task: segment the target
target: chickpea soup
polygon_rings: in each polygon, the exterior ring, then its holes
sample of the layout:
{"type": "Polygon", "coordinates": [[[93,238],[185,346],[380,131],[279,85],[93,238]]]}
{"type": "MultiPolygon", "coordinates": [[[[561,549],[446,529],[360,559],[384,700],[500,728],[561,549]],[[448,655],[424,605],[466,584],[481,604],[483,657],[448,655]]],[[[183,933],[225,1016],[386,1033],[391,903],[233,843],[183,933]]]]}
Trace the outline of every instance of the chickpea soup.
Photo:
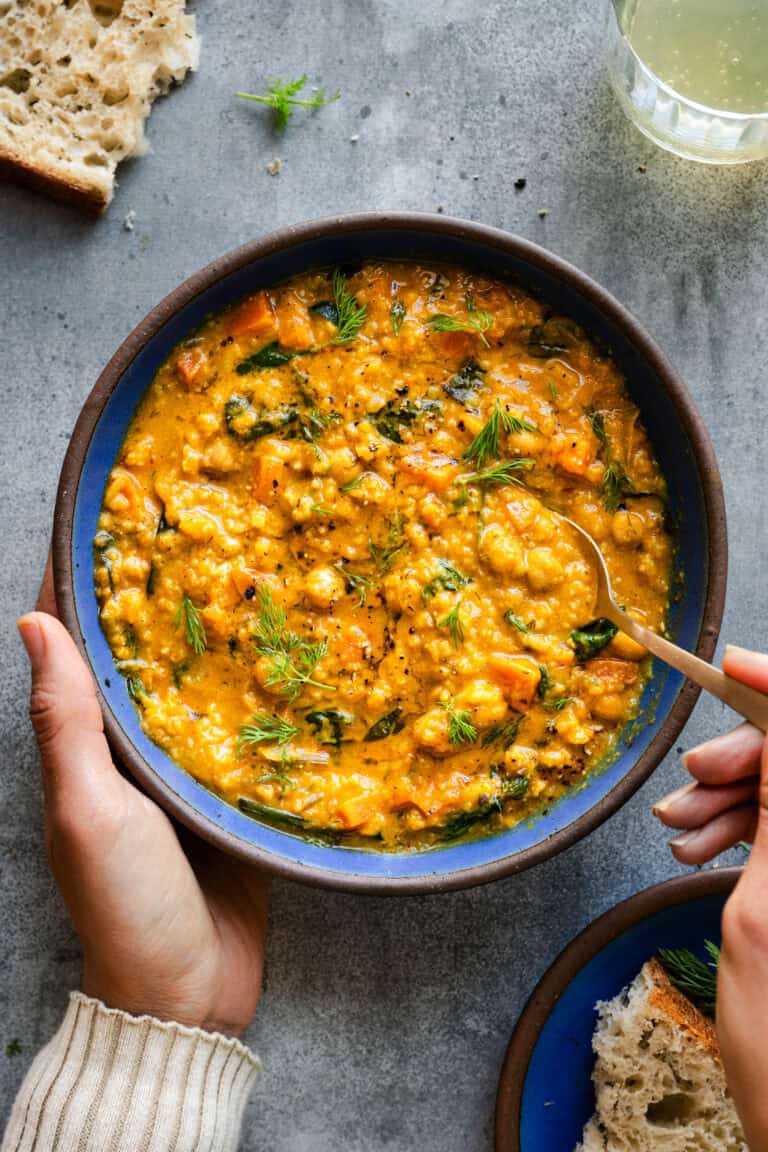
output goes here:
{"type": "Polygon", "coordinates": [[[196,779],[255,818],[333,842],[409,850],[513,825],[555,800],[609,755],[621,730],[635,714],[649,667],[645,652],[606,621],[594,619],[596,577],[575,533],[551,511],[560,508],[600,541],[619,601],[640,621],[662,630],[669,597],[673,545],[665,524],[665,482],[616,366],[567,318],[555,317],[522,289],[457,268],[405,263],[367,263],[353,272],[318,270],[254,295],[210,320],[164,362],[138,408],[105,489],[95,548],[95,582],[103,628],[147,734],[196,779]]]}

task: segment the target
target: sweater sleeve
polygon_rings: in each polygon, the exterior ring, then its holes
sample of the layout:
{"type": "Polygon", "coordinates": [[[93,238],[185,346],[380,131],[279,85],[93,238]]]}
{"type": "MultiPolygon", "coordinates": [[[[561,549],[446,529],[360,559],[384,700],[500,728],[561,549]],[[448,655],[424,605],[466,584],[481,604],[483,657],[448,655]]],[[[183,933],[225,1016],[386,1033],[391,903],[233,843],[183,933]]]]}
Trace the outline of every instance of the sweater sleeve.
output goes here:
{"type": "Polygon", "coordinates": [[[259,1059],[236,1039],[146,1017],[134,1017],[78,993],[72,993],[64,1020],[54,1038],[37,1054],[15,1100],[0,1152],[206,1152],[234,1152],[238,1142],[243,1110],[260,1067],[259,1059]]]}

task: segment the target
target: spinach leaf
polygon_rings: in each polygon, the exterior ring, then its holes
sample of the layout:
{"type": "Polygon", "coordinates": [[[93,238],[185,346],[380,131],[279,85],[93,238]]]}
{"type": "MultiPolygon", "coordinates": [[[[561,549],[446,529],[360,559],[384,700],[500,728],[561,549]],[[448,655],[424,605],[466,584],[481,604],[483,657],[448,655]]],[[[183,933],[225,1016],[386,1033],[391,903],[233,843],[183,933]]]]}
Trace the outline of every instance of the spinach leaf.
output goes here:
{"type": "Polygon", "coordinates": [[[495,814],[502,811],[501,803],[498,797],[494,797],[494,799],[471,810],[464,812],[460,812],[449,820],[440,831],[440,841],[451,841],[459,838],[476,825],[487,820],[495,814]]]}
{"type": "Polygon", "coordinates": [[[402,402],[389,401],[380,409],[371,415],[370,420],[381,434],[392,441],[399,444],[403,443],[400,431],[400,426],[408,426],[414,423],[422,416],[431,411],[439,411],[439,402],[428,399],[414,401],[406,400],[402,402]]]}
{"type": "Polygon", "coordinates": [[[572,631],[569,638],[573,644],[579,661],[585,661],[597,655],[613,638],[619,629],[609,620],[604,618],[599,618],[587,624],[583,628],[572,631]]]}
{"type": "Polygon", "coordinates": [[[227,430],[234,438],[244,443],[272,434],[294,423],[297,418],[297,412],[295,408],[287,406],[273,412],[257,413],[250,399],[244,396],[235,394],[226,401],[224,408],[224,414],[227,430]]]}
{"type": "Polygon", "coordinates": [[[527,794],[529,787],[529,779],[524,776],[519,776],[503,779],[501,786],[501,791],[504,799],[519,800],[524,798],[527,794]]]}
{"type": "Polygon", "coordinates": [[[343,738],[343,728],[353,723],[354,719],[353,715],[345,711],[333,710],[318,710],[307,713],[306,720],[312,727],[315,735],[321,744],[339,747],[343,738]]]}
{"type": "Polygon", "coordinates": [[[298,356],[306,355],[309,350],[292,351],[282,348],[278,342],[271,342],[238,364],[235,370],[239,375],[244,375],[260,369],[283,366],[298,356]]]}
{"type": "Polygon", "coordinates": [[[537,358],[547,359],[566,352],[575,346],[583,337],[581,330],[573,321],[564,317],[553,317],[531,328],[528,335],[527,348],[529,354],[537,358]]]}
{"type": "Polygon", "coordinates": [[[342,840],[343,833],[339,830],[314,827],[302,816],[255,801],[241,796],[238,801],[238,807],[246,815],[278,826],[282,825],[286,830],[301,833],[306,840],[322,845],[336,845],[342,840]]]}
{"type": "Polygon", "coordinates": [[[309,311],[318,314],[333,325],[338,326],[339,320],[339,314],[337,306],[333,301],[322,301],[310,306],[309,311]]]}
{"type": "Polygon", "coordinates": [[[474,359],[470,358],[463,363],[457,373],[453,375],[443,386],[445,393],[466,408],[471,407],[471,401],[475,398],[476,394],[484,385],[483,376],[486,370],[479,365],[474,359]]]}
{"type": "Polygon", "coordinates": [[[365,742],[377,741],[399,732],[405,727],[405,722],[401,717],[402,711],[400,707],[396,707],[379,719],[367,732],[364,737],[365,742]]]}

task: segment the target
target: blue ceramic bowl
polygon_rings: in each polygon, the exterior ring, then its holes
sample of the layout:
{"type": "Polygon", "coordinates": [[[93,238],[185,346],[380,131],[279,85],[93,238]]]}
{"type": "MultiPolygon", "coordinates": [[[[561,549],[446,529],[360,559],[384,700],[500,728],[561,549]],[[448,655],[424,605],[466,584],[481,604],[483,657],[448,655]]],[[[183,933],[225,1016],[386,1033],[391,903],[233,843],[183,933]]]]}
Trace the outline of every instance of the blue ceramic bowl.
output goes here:
{"type": "Polygon", "coordinates": [[[719,944],[722,909],[742,870],[733,868],[692,873],[647,889],[618,905],[588,927],[561,954],[534,991],[516,1027],[506,1057],[499,1084],[496,1115],[496,1152],[574,1152],[587,1120],[593,1115],[595,1102],[591,1079],[594,1062],[591,1044],[596,1021],[595,1002],[614,997],[637,976],[644,963],[662,948],[688,948],[706,958],[703,948],[705,939],[719,944]]]}
{"type": "Polygon", "coordinates": [[[472,885],[523,869],[574,843],[620,806],[661,760],[689,715],[698,691],[676,674],[658,666],[643,696],[640,717],[622,743],[617,759],[534,821],[487,838],[419,852],[397,854],[318,845],[252,820],[202,787],[145,736],[100,627],[92,576],[92,545],[106,480],[137,403],[171,349],[210,315],[253,291],[313,267],[376,258],[420,258],[461,263],[496,276],[514,278],[558,312],[571,316],[612,353],[641,412],[669,485],[671,514],[677,537],[678,563],[685,576],[671,611],[670,632],[677,641],[706,659],[712,656],[722,615],[727,560],[723,497],[711,443],[682,382],[638,323],[607,293],[570,266],[528,242],[480,225],[428,215],[360,215],[317,221],[282,230],[236,250],[197,273],[159,304],[124,342],[98,380],[79,417],[64,464],[57,501],[54,537],[54,571],[59,612],[93,668],[103,706],[106,729],[116,754],[146,791],[182,822],[218,846],[292,878],[338,888],[378,892],[436,891],[472,885]]]}

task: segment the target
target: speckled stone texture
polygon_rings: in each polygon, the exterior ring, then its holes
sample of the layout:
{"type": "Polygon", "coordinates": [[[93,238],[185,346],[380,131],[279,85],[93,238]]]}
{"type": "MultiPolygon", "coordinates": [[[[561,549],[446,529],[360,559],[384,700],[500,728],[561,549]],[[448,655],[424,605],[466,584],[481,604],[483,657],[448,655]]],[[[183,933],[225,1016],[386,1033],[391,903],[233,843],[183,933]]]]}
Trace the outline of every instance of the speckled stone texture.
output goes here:
{"type": "MultiPolygon", "coordinates": [[[[219,254],[276,226],[323,214],[369,209],[437,210],[497,225],[541,243],[604,283],[647,325],[685,377],[716,442],[728,499],[732,556],[725,639],[768,648],[764,418],[768,257],[768,167],[719,169],[685,163],[657,150],[625,121],[608,88],[601,60],[602,6],[565,0],[420,0],[329,0],[324,4],[199,0],[196,7],[204,44],[199,74],[155,108],[148,132],[155,151],[122,167],[116,201],[98,223],[12,187],[0,187],[0,376],[4,393],[0,426],[0,533],[5,561],[0,567],[0,744],[3,748],[0,901],[2,980],[0,987],[0,1104],[3,1120],[30,1055],[54,1028],[79,974],[79,950],[44,863],[38,767],[26,711],[27,669],[12,622],[33,601],[47,547],[58,471],[78,410],[103,365],[140,316],[187,275],[219,254]],[[237,89],[258,90],[267,76],[294,77],[304,70],[343,99],[312,117],[298,114],[284,139],[272,136],[263,111],[232,96],[237,89]],[[6,1058],[5,1041],[20,1037],[23,1054],[6,1058]],[[276,156],[284,161],[280,176],[265,169],[276,156]],[[123,227],[127,212],[136,212],[133,231],[123,227]]],[[[674,752],[627,806],[587,840],[536,870],[490,887],[437,898],[364,899],[275,884],[266,993],[249,1038],[266,1069],[247,1116],[243,1147],[253,1152],[490,1152],[496,1076],[512,1026],[537,978],[571,936],[615,901],[678,870],[649,811],[652,800],[684,779],[674,752]]],[[[701,701],[682,739],[687,747],[730,723],[721,704],[701,701]]]]}

